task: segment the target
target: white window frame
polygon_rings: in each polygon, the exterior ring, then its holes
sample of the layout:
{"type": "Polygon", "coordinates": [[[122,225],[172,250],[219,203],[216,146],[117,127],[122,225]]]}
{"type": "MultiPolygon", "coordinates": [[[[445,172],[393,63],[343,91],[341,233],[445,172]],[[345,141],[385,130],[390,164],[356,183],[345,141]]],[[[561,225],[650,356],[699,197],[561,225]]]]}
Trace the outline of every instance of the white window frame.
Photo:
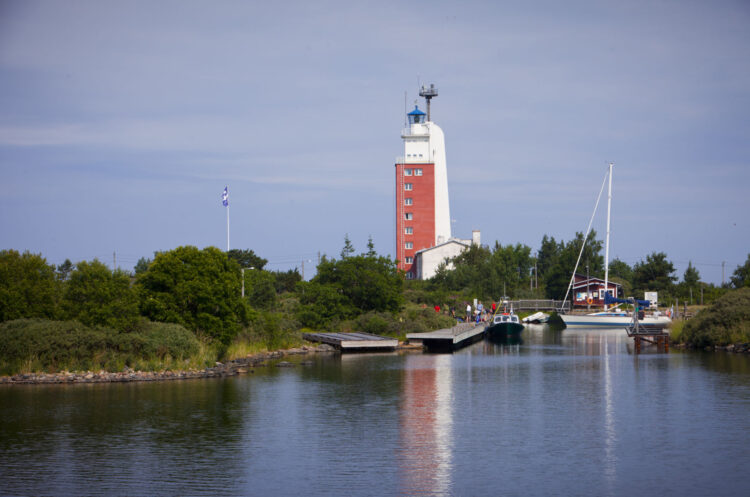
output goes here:
{"type": "Polygon", "coordinates": [[[413,198],[405,198],[405,202],[404,204],[405,206],[409,206],[413,205],[413,198]]]}
{"type": "Polygon", "coordinates": [[[409,220],[413,220],[413,213],[409,212],[408,212],[404,214],[404,219],[408,221],[409,220]]]}
{"type": "Polygon", "coordinates": [[[414,175],[417,176],[422,176],[423,174],[423,169],[421,168],[416,168],[414,171],[414,175]]]}
{"type": "Polygon", "coordinates": [[[409,241],[410,242],[405,242],[405,249],[409,250],[413,249],[413,242],[409,241]]]}
{"type": "Polygon", "coordinates": [[[412,191],[413,189],[413,184],[411,183],[405,183],[404,186],[405,191],[412,191]]]}
{"type": "Polygon", "coordinates": [[[405,258],[405,263],[408,264],[413,264],[413,257],[409,256],[408,256],[406,257],[405,258]]]}
{"type": "Polygon", "coordinates": [[[413,233],[413,227],[409,226],[407,227],[405,227],[405,234],[408,235],[412,235],[413,233]]]}
{"type": "Polygon", "coordinates": [[[404,175],[407,176],[412,176],[412,173],[413,169],[411,168],[405,168],[404,171],[404,175]]]}

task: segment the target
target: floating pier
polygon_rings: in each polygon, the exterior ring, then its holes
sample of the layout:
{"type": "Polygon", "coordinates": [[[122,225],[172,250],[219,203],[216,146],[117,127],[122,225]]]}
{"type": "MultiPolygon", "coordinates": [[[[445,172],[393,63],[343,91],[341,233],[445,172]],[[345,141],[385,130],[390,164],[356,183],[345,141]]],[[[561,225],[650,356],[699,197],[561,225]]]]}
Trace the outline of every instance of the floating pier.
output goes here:
{"type": "Polygon", "coordinates": [[[468,345],[482,338],[483,338],[486,327],[485,323],[478,324],[470,323],[459,323],[455,327],[428,332],[407,334],[406,336],[410,343],[417,344],[422,344],[429,350],[455,350],[468,345]]]}
{"type": "Polygon", "coordinates": [[[362,332],[353,332],[351,333],[303,333],[303,339],[313,342],[324,343],[331,345],[342,351],[360,350],[367,349],[395,349],[398,345],[398,340],[393,338],[380,336],[362,332]]]}
{"type": "Polygon", "coordinates": [[[641,353],[642,341],[656,345],[658,350],[669,351],[669,333],[663,325],[642,324],[636,321],[625,329],[629,337],[633,337],[634,341],[634,349],[636,354],[641,353]]]}

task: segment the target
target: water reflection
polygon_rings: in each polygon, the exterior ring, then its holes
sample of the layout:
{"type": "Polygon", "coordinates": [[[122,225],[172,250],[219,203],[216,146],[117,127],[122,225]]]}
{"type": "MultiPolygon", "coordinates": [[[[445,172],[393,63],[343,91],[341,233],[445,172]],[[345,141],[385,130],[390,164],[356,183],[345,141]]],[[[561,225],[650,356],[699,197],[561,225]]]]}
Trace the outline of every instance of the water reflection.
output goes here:
{"type": "Polygon", "coordinates": [[[402,493],[409,495],[417,494],[428,495],[449,495],[452,477],[453,397],[451,355],[411,355],[406,357],[404,372],[400,412],[400,452],[401,460],[399,466],[402,493]]]}

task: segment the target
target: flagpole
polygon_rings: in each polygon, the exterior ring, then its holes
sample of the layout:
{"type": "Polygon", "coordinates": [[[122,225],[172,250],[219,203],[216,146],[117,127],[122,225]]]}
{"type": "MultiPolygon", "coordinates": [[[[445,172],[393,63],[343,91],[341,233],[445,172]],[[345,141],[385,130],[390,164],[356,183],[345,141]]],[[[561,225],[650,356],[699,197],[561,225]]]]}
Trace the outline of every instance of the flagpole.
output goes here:
{"type": "Polygon", "coordinates": [[[226,207],[227,229],[227,253],[230,249],[230,228],[229,211],[228,190],[228,186],[225,186],[222,195],[222,204],[226,207]]]}

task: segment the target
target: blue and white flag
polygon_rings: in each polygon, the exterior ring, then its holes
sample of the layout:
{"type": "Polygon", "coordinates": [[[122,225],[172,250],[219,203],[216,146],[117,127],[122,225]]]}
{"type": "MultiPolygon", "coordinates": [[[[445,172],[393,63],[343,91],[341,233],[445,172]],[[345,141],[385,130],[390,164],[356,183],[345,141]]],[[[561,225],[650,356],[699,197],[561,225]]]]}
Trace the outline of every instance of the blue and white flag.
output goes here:
{"type": "Polygon", "coordinates": [[[228,187],[225,187],[222,194],[222,202],[223,206],[228,207],[228,187]]]}

